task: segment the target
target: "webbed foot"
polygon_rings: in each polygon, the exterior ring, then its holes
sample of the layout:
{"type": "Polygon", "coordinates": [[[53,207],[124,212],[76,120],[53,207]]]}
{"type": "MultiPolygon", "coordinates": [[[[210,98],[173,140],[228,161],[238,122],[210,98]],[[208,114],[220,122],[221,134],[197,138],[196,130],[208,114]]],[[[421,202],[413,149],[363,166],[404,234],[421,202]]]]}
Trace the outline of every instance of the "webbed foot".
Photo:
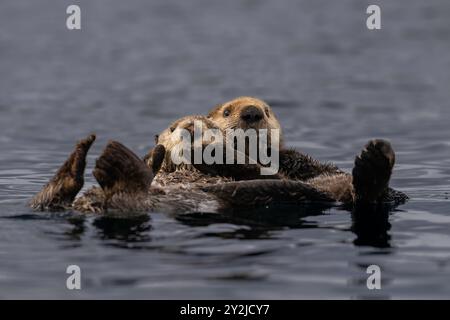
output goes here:
{"type": "Polygon", "coordinates": [[[110,141],[105,148],[101,156],[97,159],[95,168],[93,174],[96,179],[104,191],[107,197],[115,193],[123,192],[131,194],[148,190],[152,181],[154,176],[151,168],[129,149],[122,144],[116,141],[110,141]]]}
{"type": "Polygon", "coordinates": [[[65,162],[56,173],[52,179],[47,183],[39,193],[34,196],[30,203],[31,207],[36,210],[59,210],[64,209],[70,206],[78,192],[80,191],[84,183],[84,172],[86,164],[86,155],[96,138],[97,137],[93,134],[79,141],[76,145],[74,150],[65,162]]]}
{"type": "Polygon", "coordinates": [[[356,198],[356,203],[376,203],[381,200],[381,199],[387,190],[392,171],[395,161],[395,154],[389,142],[381,139],[375,139],[368,142],[360,155],[355,158],[355,165],[352,172],[353,176],[353,182],[356,198]]]}
{"type": "Polygon", "coordinates": [[[142,160],[135,154],[121,143],[114,141],[110,141],[105,148],[101,156],[97,159],[95,168],[93,174],[100,185],[105,195],[102,211],[111,215],[115,215],[118,217],[128,217],[145,214],[151,208],[151,204],[148,200],[148,192],[154,176],[152,169],[142,160]]]}

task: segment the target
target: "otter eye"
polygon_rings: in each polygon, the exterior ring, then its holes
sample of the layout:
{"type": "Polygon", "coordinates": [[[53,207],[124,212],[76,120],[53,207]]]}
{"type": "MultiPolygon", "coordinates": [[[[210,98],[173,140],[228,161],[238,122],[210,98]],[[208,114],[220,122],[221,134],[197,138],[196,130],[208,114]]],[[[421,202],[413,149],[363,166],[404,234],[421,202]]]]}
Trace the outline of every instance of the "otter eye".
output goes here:
{"type": "Polygon", "coordinates": [[[170,131],[172,134],[175,130],[175,127],[170,127],[170,131]]]}
{"type": "Polygon", "coordinates": [[[265,110],[264,108],[266,116],[269,117],[270,117],[270,112],[268,107],[265,107],[265,110]]]}
{"type": "Polygon", "coordinates": [[[230,110],[226,109],[225,111],[224,109],[223,115],[224,117],[228,117],[230,114],[230,110]]]}

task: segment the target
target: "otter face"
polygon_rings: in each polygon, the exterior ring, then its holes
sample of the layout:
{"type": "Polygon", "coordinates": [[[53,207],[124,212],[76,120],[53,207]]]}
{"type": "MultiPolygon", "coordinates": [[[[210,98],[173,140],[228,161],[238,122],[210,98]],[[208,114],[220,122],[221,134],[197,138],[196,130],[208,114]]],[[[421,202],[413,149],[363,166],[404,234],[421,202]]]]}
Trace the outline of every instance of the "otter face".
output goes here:
{"type": "Polygon", "coordinates": [[[212,121],[203,116],[187,116],[173,122],[172,124],[158,135],[157,135],[155,140],[156,144],[164,146],[166,151],[164,161],[162,167],[163,171],[170,172],[179,169],[191,169],[190,165],[174,164],[172,158],[172,151],[178,150],[178,148],[187,140],[189,140],[193,146],[197,141],[201,145],[205,142],[211,141],[211,137],[205,137],[206,132],[211,129],[214,130],[221,131],[212,121]],[[200,136],[196,136],[197,129],[201,134],[200,136]],[[186,132],[190,136],[186,138],[186,132]]]}
{"type": "Polygon", "coordinates": [[[219,127],[224,131],[228,129],[241,129],[245,130],[252,129],[256,130],[257,132],[261,129],[267,129],[268,133],[270,139],[275,139],[271,135],[271,129],[277,129],[279,134],[278,139],[280,147],[282,146],[282,136],[281,125],[268,104],[259,99],[251,97],[240,97],[215,107],[209,112],[208,119],[210,119],[219,127]]]}
{"type": "Polygon", "coordinates": [[[164,146],[167,151],[171,151],[174,146],[181,142],[182,138],[180,134],[180,128],[188,131],[194,139],[202,138],[204,137],[194,137],[194,128],[196,124],[200,125],[203,133],[209,129],[219,129],[212,121],[203,116],[186,116],[175,121],[167,128],[158,135],[156,137],[156,144],[160,144],[164,146]]]}

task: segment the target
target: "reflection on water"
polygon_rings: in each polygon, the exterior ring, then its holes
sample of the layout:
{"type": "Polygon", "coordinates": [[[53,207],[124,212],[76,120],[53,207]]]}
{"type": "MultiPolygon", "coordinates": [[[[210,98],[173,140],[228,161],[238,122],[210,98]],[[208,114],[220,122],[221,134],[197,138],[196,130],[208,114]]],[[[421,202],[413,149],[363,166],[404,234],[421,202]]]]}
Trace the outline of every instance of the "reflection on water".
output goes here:
{"type": "Polygon", "coordinates": [[[351,230],[355,233],[356,237],[353,243],[358,246],[371,246],[381,248],[386,248],[390,247],[390,236],[388,233],[391,227],[389,220],[389,215],[393,210],[387,206],[382,208],[358,208],[352,212],[352,226],[351,230]]]}
{"type": "Polygon", "coordinates": [[[229,299],[368,298],[450,298],[450,251],[450,144],[448,140],[450,64],[450,3],[446,0],[417,1],[379,1],[384,21],[381,31],[367,31],[364,22],[366,2],[358,0],[330,1],[240,1],[110,0],[107,7],[101,1],[79,0],[85,23],[81,32],[67,32],[64,23],[66,4],[49,0],[8,0],[0,2],[0,185],[0,288],[0,298],[225,298],[229,299]],[[205,213],[172,215],[156,212],[145,218],[126,220],[74,213],[32,213],[25,204],[64,160],[76,140],[94,131],[99,136],[88,156],[86,188],[96,183],[91,174],[95,159],[109,139],[117,139],[142,156],[153,146],[153,137],[175,119],[187,114],[203,114],[216,104],[241,95],[255,95],[270,102],[283,127],[286,144],[350,171],[354,157],[369,138],[378,137],[391,139],[397,158],[391,186],[408,193],[412,200],[397,208],[361,208],[353,213],[336,206],[277,207],[218,215],[205,213]],[[83,289],[79,293],[64,290],[65,271],[68,264],[79,264],[83,273],[83,289]],[[367,265],[378,264],[382,271],[382,290],[366,290],[367,265]]]}
{"type": "MultiPolygon", "coordinates": [[[[214,213],[195,213],[175,215],[172,217],[184,225],[191,227],[210,227],[208,232],[201,233],[201,237],[217,237],[225,239],[270,239],[277,236],[272,231],[279,231],[286,228],[293,229],[304,229],[325,228],[317,223],[305,221],[301,218],[323,214],[323,210],[311,205],[296,207],[275,208],[250,211],[218,214],[214,213]],[[223,224],[239,226],[232,231],[228,228],[220,229],[223,224]]],[[[389,216],[395,209],[389,206],[379,208],[369,207],[353,210],[351,214],[352,221],[351,230],[356,236],[353,243],[357,246],[370,246],[382,248],[390,248],[390,237],[388,233],[390,229],[389,216]]],[[[117,245],[130,246],[151,241],[150,233],[152,229],[150,216],[145,216],[130,219],[103,217],[95,218],[92,225],[96,227],[98,237],[105,240],[117,240],[117,245]]],[[[65,233],[70,239],[80,240],[86,230],[84,218],[68,218],[67,221],[74,227],[69,231],[65,233]]]]}
{"type": "Polygon", "coordinates": [[[149,232],[151,228],[150,222],[150,218],[147,216],[138,218],[121,220],[123,219],[116,219],[105,217],[101,217],[94,220],[93,224],[97,229],[98,227],[99,235],[102,239],[114,239],[123,242],[131,243],[138,242],[143,242],[150,241],[149,232]]]}
{"type": "MultiPolygon", "coordinates": [[[[303,229],[326,228],[315,222],[308,222],[301,218],[324,214],[318,206],[306,205],[298,207],[275,208],[250,211],[218,214],[214,213],[197,213],[174,215],[173,218],[184,225],[192,227],[210,227],[208,232],[201,233],[201,237],[217,237],[225,239],[269,239],[277,236],[272,231],[279,231],[287,228],[292,229],[303,229]],[[233,230],[226,228],[222,230],[220,226],[225,224],[239,226],[233,230]]],[[[390,237],[388,233],[390,229],[389,216],[395,209],[390,206],[385,206],[380,208],[369,207],[365,208],[360,208],[351,212],[352,223],[351,230],[356,236],[353,243],[358,246],[370,246],[382,248],[390,248],[390,237]]],[[[127,219],[105,217],[98,217],[91,224],[97,228],[99,238],[107,240],[116,240],[120,243],[127,245],[151,241],[150,233],[151,229],[151,220],[149,216],[127,219]]],[[[74,228],[65,233],[72,239],[80,240],[86,230],[85,225],[86,221],[82,218],[69,218],[68,221],[74,228]]]]}

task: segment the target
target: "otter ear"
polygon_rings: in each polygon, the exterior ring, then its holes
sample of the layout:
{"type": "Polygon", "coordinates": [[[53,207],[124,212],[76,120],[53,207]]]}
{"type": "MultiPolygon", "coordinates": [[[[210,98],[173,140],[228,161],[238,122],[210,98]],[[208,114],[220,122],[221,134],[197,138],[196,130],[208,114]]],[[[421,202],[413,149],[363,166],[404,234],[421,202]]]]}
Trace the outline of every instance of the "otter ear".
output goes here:
{"type": "Polygon", "coordinates": [[[157,135],[159,134],[155,135],[154,140],[155,138],[155,144],[158,144],[159,135],[157,135]]]}
{"type": "Polygon", "coordinates": [[[212,118],[215,113],[223,106],[222,104],[218,104],[212,109],[211,109],[207,115],[208,118],[212,118]]]}

